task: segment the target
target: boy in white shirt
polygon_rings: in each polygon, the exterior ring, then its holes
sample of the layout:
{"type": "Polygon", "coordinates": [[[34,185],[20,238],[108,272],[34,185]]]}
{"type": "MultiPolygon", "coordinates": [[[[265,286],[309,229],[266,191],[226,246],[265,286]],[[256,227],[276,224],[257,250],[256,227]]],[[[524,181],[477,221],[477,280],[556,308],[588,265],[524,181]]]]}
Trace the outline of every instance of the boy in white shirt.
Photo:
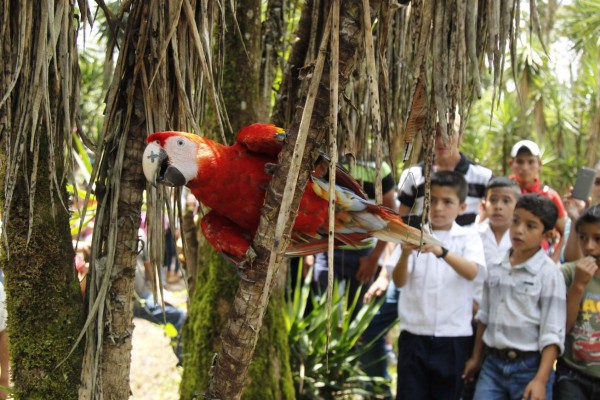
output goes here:
{"type": "Polygon", "coordinates": [[[564,348],[566,315],[566,291],[564,279],[557,265],[546,255],[541,246],[542,241],[550,235],[559,214],[552,200],[538,194],[523,195],[517,202],[510,230],[511,248],[502,259],[488,265],[488,275],[484,286],[482,302],[476,317],[478,324],[476,340],[472,356],[465,365],[464,379],[469,379],[483,362],[475,392],[475,399],[495,399],[499,398],[524,399],[552,399],[553,364],[564,348]],[[484,343],[487,348],[487,355],[484,360],[484,343]]]}
{"type": "Polygon", "coordinates": [[[461,372],[470,352],[469,344],[473,330],[471,326],[473,295],[473,279],[485,273],[485,261],[481,239],[475,230],[459,226],[455,220],[466,208],[467,185],[463,175],[454,171],[437,171],[431,177],[431,205],[429,221],[434,235],[442,242],[443,246],[425,245],[420,248],[406,244],[402,244],[402,254],[392,274],[396,286],[403,289],[399,304],[399,313],[401,333],[399,340],[397,399],[459,399],[462,391],[461,372]]]}
{"type": "MultiPolygon", "coordinates": [[[[503,255],[510,249],[511,245],[509,234],[509,228],[512,222],[513,212],[517,201],[521,196],[520,188],[516,182],[507,177],[496,177],[489,182],[486,188],[486,193],[483,204],[487,218],[475,226],[482,240],[485,255],[486,265],[489,265],[503,255]]],[[[483,281],[477,283],[475,298],[477,305],[481,302],[481,298],[483,281]]]]}

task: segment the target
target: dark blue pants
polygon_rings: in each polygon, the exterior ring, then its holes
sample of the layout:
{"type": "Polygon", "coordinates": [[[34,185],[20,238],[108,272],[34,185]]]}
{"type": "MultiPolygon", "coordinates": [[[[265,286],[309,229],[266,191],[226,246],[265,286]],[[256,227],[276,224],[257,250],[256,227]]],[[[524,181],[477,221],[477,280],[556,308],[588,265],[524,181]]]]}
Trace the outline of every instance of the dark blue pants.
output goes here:
{"type": "MultiPolygon", "coordinates": [[[[388,371],[388,361],[387,352],[385,344],[386,334],[398,319],[398,303],[400,292],[395,286],[391,279],[386,292],[386,297],[385,301],[365,331],[362,336],[362,343],[368,343],[374,340],[372,349],[361,358],[363,369],[368,376],[374,377],[391,378],[388,371]]],[[[385,386],[380,388],[387,397],[391,398],[391,392],[389,386],[385,386]]]]}
{"type": "Polygon", "coordinates": [[[554,399],[559,400],[575,400],[598,399],[600,398],[600,379],[585,375],[570,368],[559,360],[556,371],[556,381],[554,387],[554,399]]]}
{"type": "Polygon", "coordinates": [[[471,351],[468,345],[470,337],[439,337],[415,335],[406,331],[400,333],[398,348],[399,352],[397,370],[398,375],[397,386],[397,399],[419,400],[423,399],[440,400],[446,399],[451,400],[459,400],[462,390],[462,374],[467,359],[471,351]]]}
{"type": "MultiPolygon", "coordinates": [[[[360,291],[360,295],[353,314],[353,318],[363,305],[363,299],[364,294],[368,288],[368,284],[361,287],[361,282],[358,281],[355,276],[360,264],[360,258],[368,256],[373,248],[358,250],[334,250],[334,278],[340,282],[345,281],[345,289],[348,294],[348,301],[352,302],[356,294],[360,291]]],[[[315,255],[314,270],[314,281],[317,296],[322,295],[327,293],[328,269],[328,253],[319,253],[315,255]]]]}

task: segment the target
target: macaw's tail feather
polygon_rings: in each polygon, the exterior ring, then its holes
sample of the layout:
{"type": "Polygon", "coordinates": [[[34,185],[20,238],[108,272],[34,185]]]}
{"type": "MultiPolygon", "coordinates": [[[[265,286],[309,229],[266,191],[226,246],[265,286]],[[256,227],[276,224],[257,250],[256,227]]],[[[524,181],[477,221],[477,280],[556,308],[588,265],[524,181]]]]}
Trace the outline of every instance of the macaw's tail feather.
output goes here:
{"type": "MultiPolygon", "coordinates": [[[[315,254],[328,251],[328,242],[327,237],[324,236],[316,240],[298,240],[297,235],[286,251],[286,255],[295,257],[315,254]]],[[[344,245],[358,248],[358,247],[366,245],[363,241],[369,238],[369,235],[364,233],[352,233],[348,234],[335,232],[334,247],[337,248],[344,245]]]]}
{"type": "Polygon", "coordinates": [[[427,233],[408,225],[403,222],[400,216],[391,210],[380,206],[380,214],[388,223],[386,227],[376,231],[370,232],[372,236],[376,237],[380,240],[398,243],[403,242],[416,245],[427,244],[432,244],[438,246],[443,245],[440,241],[427,233]]]}

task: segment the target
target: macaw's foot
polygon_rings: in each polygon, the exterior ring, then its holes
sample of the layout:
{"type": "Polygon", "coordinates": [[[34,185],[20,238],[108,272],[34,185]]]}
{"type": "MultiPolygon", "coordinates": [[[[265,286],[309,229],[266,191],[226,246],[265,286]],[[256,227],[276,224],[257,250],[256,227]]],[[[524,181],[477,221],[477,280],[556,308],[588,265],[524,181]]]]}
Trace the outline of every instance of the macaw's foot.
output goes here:
{"type": "Polygon", "coordinates": [[[248,269],[247,263],[245,261],[238,264],[236,264],[236,270],[239,277],[242,280],[249,283],[255,283],[256,281],[248,277],[249,276],[245,273],[248,269]]]}
{"type": "Polygon", "coordinates": [[[248,246],[244,259],[239,262],[236,266],[238,275],[242,280],[251,283],[255,283],[256,281],[248,277],[246,272],[250,269],[253,263],[257,256],[256,251],[251,247],[253,246],[248,246]]]}
{"type": "Polygon", "coordinates": [[[248,246],[248,248],[245,255],[245,258],[251,266],[258,255],[252,246],[248,246]]]}
{"type": "Polygon", "coordinates": [[[264,168],[264,172],[269,175],[271,176],[275,174],[279,167],[279,165],[275,163],[265,163],[264,168]]]}

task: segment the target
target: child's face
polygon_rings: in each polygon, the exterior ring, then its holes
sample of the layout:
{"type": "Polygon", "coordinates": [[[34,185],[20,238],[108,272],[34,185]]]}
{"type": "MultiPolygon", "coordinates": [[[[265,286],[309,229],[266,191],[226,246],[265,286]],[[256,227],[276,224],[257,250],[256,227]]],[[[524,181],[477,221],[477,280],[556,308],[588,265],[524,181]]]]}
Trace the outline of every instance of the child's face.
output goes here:
{"type": "Polygon", "coordinates": [[[450,187],[434,185],[431,188],[431,202],[430,219],[433,230],[449,230],[457,216],[463,213],[466,207],[466,203],[461,203],[455,189],[450,187]]]}
{"type": "Polygon", "coordinates": [[[511,187],[498,187],[494,188],[490,188],[487,192],[485,202],[485,208],[486,214],[489,218],[490,227],[508,228],[512,221],[514,208],[517,200],[516,197],[515,188],[511,187]]]}
{"type": "Polygon", "coordinates": [[[545,233],[543,224],[539,217],[527,210],[522,208],[518,208],[514,210],[512,222],[509,232],[512,246],[515,251],[525,252],[530,251],[537,250],[544,239],[548,236],[549,231],[545,233]]]}
{"type": "Polygon", "coordinates": [[[596,264],[600,267],[600,223],[583,223],[580,227],[578,234],[579,245],[583,254],[585,257],[590,256],[594,257],[596,260],[596,264]]]}
{"type": "Polygon", "coordinates": [[[510,160],[510,165],[515,176],[520,186],[526,186],[532,184],[539,175],[541,164],[539,157],[526,153],[524,154],[520,154],[510,160]]]}

